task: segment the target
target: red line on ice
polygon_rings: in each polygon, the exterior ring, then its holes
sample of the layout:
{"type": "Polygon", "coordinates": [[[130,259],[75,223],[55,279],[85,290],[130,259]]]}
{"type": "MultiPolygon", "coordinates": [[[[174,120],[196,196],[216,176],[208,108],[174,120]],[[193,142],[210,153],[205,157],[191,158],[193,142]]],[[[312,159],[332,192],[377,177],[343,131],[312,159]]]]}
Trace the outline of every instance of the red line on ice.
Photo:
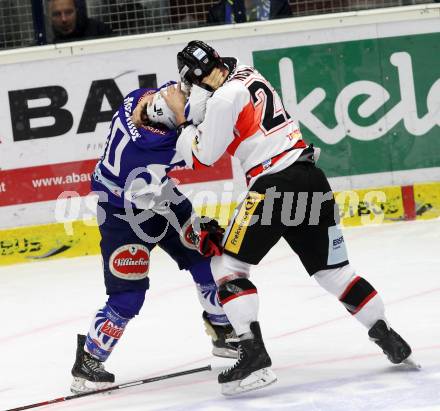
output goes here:
{"type": "MultiPolygon", "coordinates": [[[[341,320],[347,319],[351,319],[351,316],[348,314],[344,315],[318,323],[305,327],[283,333],[276,336],[271,337],[268,339],[277,339],[281,338],[319,327],[341,320]]],[[[414,298],[415,298],[436,292],[440,291],[440,287],[435,289],[427,290],[397,299],[386,303],[386,307],[395,304],[414,298]]]]}
{"type": "MultiPolygon", "coordinates": [[[[273,368],[276,370],[280,370],[290,368],[304,367],[337,362],[342,362],[356,360],[360,360],[373,357],[384,357],[384,353],[378,352],[377,353],[361,354],[352,356],[344,357],[338,357],[326,359],[315,361],[311,361],[304,363],[296,363],[280,366],[273,368]]],[[[424,347],[414,348],[414,352],[426,351],[431,350],[440,349],[440,345],[434,345],[432,346],[428,346],[424,347]]],[[[392,366],[391,362],[389,365],[392,366]]]]}
{"type": "MultiPolygon", "coordinates": [[[[16,339],[21,338],[38,333],[47,331],[56,328],[71,324],[83,320],[88,319],[92,320],[92,315],[88,315],[86,316],[81,316],[73,318],[65,319],[52,323],[39,327],[20,332],[9,336],[0,337],[0,344],[7,343],[16,339]]],[[[190,287],[194,287],[191,283],[190,285],[184,285],[175,287],[159,292],[155,294],[152,293],[149,297],[150,300],[155,298],[162,297],[167,294],[184,289],[190,287]]],[[[89,324],[84,324],[88,327],[89,324]]],[[[87,329],[85,327],[85,332],[87,329]]]]}

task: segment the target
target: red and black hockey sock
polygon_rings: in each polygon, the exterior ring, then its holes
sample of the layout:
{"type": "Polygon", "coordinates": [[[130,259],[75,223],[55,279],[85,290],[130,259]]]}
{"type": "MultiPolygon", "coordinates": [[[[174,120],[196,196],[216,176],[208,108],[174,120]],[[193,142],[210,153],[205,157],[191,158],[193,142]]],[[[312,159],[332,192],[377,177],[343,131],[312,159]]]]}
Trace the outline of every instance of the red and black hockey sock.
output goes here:
{"type": "Polygon", "coordinates": [[[349,312],[353,315],[357,314],[377,293],[377,292],[371,284],[362,277],[356,276],[348,285],[345,290],[339,298],[341,302],[349,312]]]}
{"type": "Polygon", "coordinates": [[[219,299],[228,318],[238,336],[245,334],[250,332],[250,324],[258,320],[258,309],[259,303],[257,290],[254,284],[246,278],[238,278],[227,282],[219,286],[218,291],[219,299]]]}
{"type": "Polygon", "coordinates": [[[241,296],[252,294],[256,294],[257,290],[255,286],[249,279],[245,278],[238,278],[224,283],[218,287],[218,293],[219,299],[222,305],[241,296]]]}

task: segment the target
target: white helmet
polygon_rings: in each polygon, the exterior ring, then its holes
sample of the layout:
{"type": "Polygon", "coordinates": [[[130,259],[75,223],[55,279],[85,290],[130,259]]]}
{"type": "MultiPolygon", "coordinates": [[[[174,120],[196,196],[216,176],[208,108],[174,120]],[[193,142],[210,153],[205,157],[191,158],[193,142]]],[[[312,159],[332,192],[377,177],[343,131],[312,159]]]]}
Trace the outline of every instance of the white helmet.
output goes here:
{"type": "Polygon", "coordinates": [[[170,129],[176,128],[177,124],[176,120],[175,115],[171,109],[167,105],[164,99],[159,92],[155,93],[155,94],[151,103],[147,105],[146,112],[149,120],[154,123],[159,123],[164,125],[170,129]]]}

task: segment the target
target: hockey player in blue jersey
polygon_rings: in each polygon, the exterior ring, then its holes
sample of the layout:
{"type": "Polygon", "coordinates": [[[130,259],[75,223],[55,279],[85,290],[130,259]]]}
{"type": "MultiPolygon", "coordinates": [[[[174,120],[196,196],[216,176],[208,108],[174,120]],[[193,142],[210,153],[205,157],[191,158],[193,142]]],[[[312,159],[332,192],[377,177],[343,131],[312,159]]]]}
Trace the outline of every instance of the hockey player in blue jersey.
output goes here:
{"type": "Polygon", "coordinates": [[[236,347],[227,341],[233,330],[217,299],[216,286],[211,273],[209,255],[218,254],[222,232],[214,220],[201,226],[202,230],[196,234],[192,229],[191,219],[193,211],[190,201],[178,191],[167,172],[175,166],[184,164],[175,149],[177,138],[173,114],[166,106],[159,92],[167,84],[158,89],[138,89],[129,94],[113,117],[103,156],[98,162],[92,180],[92,189],[99,195],[97,218],[102,238],[100,242],[106,291],[108,295],[107,303],[96,313],[87,335],[78,335],[76,360],[72,370],[73,380],[71,390],[76,393],[83,392],[114,382],[114,375],[106,371],[103,365],[120,339],[129,321],[138,314],[143,304],[149,281],[150,252],[157,244],[174,259],[181,270],[189,270],[196,285],[207,330],[212,337],[213,355],[236,358],[236,347]],[[131,118],[136,107],[141,107],[144,120],[141,126],[136,127],[131,118]],[[87,381],[95,383],[91,388],[87,381]]]}

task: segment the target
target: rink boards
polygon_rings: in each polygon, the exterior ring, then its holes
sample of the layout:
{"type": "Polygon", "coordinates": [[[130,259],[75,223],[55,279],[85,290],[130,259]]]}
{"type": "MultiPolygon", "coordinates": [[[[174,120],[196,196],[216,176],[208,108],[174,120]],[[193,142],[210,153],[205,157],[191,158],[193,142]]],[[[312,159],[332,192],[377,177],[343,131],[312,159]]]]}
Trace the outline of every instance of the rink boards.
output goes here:
{"type": "MultiPolygon", "coordinates": [[[[386,223],[409,220],[426,220],[440,217],[440,182],[401,186],[383,187],[375,189],[344,191],[335,193],[335,197],[340,209],[343,226],[357,226],[386,223]]],[[[100,236],[95,220],[84,220],[71,222],[14,228],[0,231],[0,265],[6,265],[25,262],[99,254],[99,246],[100,236]]],[[[229,217],[235,207],[235,203],[212,205],[197,209],[198,213],[215,217],[220,220],[222,225],[226,225],[229,217]]]]}

